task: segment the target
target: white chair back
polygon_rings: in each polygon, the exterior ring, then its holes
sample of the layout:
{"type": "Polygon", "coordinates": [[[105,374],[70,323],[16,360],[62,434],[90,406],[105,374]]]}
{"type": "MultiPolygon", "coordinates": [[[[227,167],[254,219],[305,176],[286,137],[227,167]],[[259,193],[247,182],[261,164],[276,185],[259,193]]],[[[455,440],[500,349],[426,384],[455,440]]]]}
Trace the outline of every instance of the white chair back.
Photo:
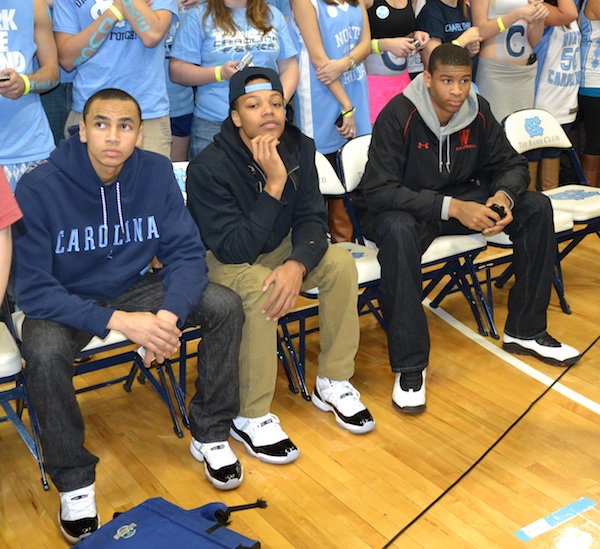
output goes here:
{"type": "Polygon", "coordinates": [[[541,109],[524,109],[511,114],[505,119],[504,127],[507,138],[515,150],[520,154],[536,149],[555,148],[568,149],[572,147],[572,143],[557,120],[548,112],[541,109]]]}
{"type": "Polygon", "coordinates": [[[362,178],[368,158],[368,153],[371,141],[371,134],[367,134],[348,141],[340,150],[338,154],[343,182],[348,192],[352,192],[358,185],[362,178]]]}
{"type": "Polygon", "coordinates": [[[0,322],[0,378],[8,377],[18,374],[22,368],[22,359],[17,345],[4,322],[0,322]]]}
{"type": "Polygon", "coordinates": [[[183,197],[185,203],[187,200],[186,188],[187,168],[190,162],[184,161],[178,162],[173,162],[173,169],[175,177],[177,181],[183,197]]]}
{"type": "Polygon", "coordinates": [[[315,163],[319,180],[319,187],[322,195],[338,196],[345,194],[345,189],[333,167],[327,158],[322,154],[317,151],[315,157],[315,163]]]}

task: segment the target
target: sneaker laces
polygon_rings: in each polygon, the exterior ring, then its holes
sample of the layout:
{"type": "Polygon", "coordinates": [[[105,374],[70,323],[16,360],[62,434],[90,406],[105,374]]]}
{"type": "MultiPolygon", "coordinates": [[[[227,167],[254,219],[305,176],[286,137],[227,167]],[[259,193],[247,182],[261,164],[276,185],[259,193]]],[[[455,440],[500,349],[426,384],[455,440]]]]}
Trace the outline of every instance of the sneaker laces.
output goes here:
{"type": "Polygon", "coordinates": [[[400,373],[400,381],[399,379],[400,386],[403,391],[418,391],[421,389],[423,380],[422,371],[416,372],[400,373]]]}
{"type": "Polygon", "coordinates": [[[318,378],[317,383],[317,389],[322,398],[341,412],[345,416],[352,416],[366,408],[360,399],[360,393],[348,380],[338,381],[330,380],[326,378],[318,378]]]}
{"type": "Polygon", "coordinates": [[[535,342],[542,346],[551,347],[561,347],[562,345],[560,342],[548,334],[548,332],[545,332],[535,339],[535,342]]]}
{"type": "Polygon", "coordinates": [[[236,426],[236,427],[246,433],[252,440],[255,446],[264,446],[271,445],[289,438],[280,426],[280,420],[275,414],[271,413],[257,418],[245,418],[245,423],[242,427],[236,426]]]}
{"type": "Polygon", "coordinates": [[[238,460],[231,448],[228,442],[224,441],[211,443],[204,443],[194,440],[194,444],[208,462],[211,468],[217,470],[227,466],[235,464],[238,460]]]}
{"type": "Polygon", "coordinates": [[[68,492],[64,492],[60,494],[61,508],[61,519],[65,521],[75,521],[87,518],[93,518],[97,516],[97,510],[95,498],[95,486],[93,484],[83,488],[68,492]]]}

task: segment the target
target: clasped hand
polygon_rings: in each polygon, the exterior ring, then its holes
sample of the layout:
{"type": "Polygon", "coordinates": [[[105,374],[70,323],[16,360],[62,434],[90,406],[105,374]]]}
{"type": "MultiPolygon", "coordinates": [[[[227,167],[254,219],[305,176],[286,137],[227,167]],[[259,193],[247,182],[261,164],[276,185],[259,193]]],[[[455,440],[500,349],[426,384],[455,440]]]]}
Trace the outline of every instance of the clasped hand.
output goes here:
{"type": "Polygon", "coordinates": [[[177,326],[177,316],[170,312],[165,310],[159,310],[156,314],[149,312],[133,312],[115,311],[109,321],[107,327],[121,332],[130,340],[136,344],[144,347],[146,351],[143,361],[145,366],[149,367],[155,358],[158,363],[162,363],[178,350],[180,343],[181,332],[177,326]]]}
{"type": "Polygon", "coordinates": [[[510,208],[510,201],[504,193],[497,193],[488,199],[485,204],[469,201],[464,201],[452,198],[449,213],[450,217],[456,218],[460,223],[471,230],[480,232],[487,237],[495,235],[499,233],[512,222],[513,218],[510,208]],[[503,205],[506,212],[504,219],[489,207],[493,204],[503,205]]]}

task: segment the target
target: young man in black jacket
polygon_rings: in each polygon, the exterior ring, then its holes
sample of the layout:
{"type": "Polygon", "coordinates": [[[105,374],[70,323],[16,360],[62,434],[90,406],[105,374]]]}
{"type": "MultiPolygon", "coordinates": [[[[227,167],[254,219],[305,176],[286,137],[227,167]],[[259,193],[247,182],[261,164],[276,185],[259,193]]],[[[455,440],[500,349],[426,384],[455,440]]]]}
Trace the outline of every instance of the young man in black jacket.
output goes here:
{"type": "Polygon", "coordinates": [[[516,282],[509,295],[503,347],[507,351],[534,356],[553,365],[573,364],[579,357],[578,351],[557,341],[546,332],[546,310],[549,302],[556,245],[550,200],[540,193],[526,192],[529,178],[526,160],[513,150],[485,100],[471,89],[472,62],[467,51],[453,44],[444,44],[432,52],[429,68],[386,106],[374,125],[368,163],[354,200],[364,233],[377,244],[382,268],[382,308],[389,324],[388,337],[390,361],[396,376],[392,399],[395,406],[404,413],[422,412],[425,408],[425,369],[428,365],[430,342],[425,314],[421,304],[421,255],[438,235],[480,232],[489,237],[504,230],[513,240],[516,282]]]}
{"type": "Polygon", "coordinates": [[[372,431],[375,422],[348,380],[354,374],[354,358],[358,348],[359,332],[357,309],[357,271],[352,256],[344,250],[328,244],[325,205],[318,186],[314,142],[285,121],[282,88],[278,75],[268,68],[251,67],[235,74],[230,81],[231,114],[212,144],[199,154],[190,164],[187,178],[188,208],[201,229],[208,252],[209,279],[232,288],[242,297],[245,317],[240,355],[240,416],[234,420],[231,435],[245,445],[250,454],[268,463],[283,464],[295,460],[300,453],[279,425],[279,419],[269,411],[275,390],[277,370],[276,340],[277,320],[293,308],[300,291],[319,286],[320,368],[311,401],[321,410],[334,412],[338,425],[356,434],[372,431]]]}

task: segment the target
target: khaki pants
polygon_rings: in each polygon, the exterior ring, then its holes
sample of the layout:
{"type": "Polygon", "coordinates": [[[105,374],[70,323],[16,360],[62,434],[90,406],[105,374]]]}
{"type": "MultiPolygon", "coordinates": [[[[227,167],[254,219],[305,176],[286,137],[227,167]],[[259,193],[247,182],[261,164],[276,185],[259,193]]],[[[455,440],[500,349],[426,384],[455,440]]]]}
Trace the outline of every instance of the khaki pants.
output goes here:
{"type": "MultiPolygon", "coordinates": [[[[291,239],[288,235],[278,248],[269,253],[260,255],[254,264],[222,264],[209,251],[206,257],[209,269],[209,279],[233,289],[242,297],[245,320],[240,351],[240,416],[255,418],[269,413],[275,390],[277,374],[277,357],[276,352],[277,322],[267,321],[261,310],[270,295],[272,287],[263,294],[262,285],[273,269],[282,264],[291,254],[291,239]]],[[[359,345],[359,326],[357,309],[358,287],[356,267],[352,255],[342,248],[330,245],[326,253],[316,268],[310,272],[303,283],[302,290],[306,290],[319,286],[319,298],[320,353],[318,360],[318,376],[335,380],[347,380],[354,374],[354,359],[359,345]]]]}
{"type": "MultiPolygon", "coordinates": [[[[143,134],[142,149],[164,155],[170,159],[171,149],[171,140],[172,140],[169,116],[164,116],[159,118],[146,120],[143,121],[143,134]]],[[[78,125],[82,118],[82,113],[71,110],[68,116],[65,126],[65,137],[69,137],[68,128],[74,125],[78,125]]]]}

